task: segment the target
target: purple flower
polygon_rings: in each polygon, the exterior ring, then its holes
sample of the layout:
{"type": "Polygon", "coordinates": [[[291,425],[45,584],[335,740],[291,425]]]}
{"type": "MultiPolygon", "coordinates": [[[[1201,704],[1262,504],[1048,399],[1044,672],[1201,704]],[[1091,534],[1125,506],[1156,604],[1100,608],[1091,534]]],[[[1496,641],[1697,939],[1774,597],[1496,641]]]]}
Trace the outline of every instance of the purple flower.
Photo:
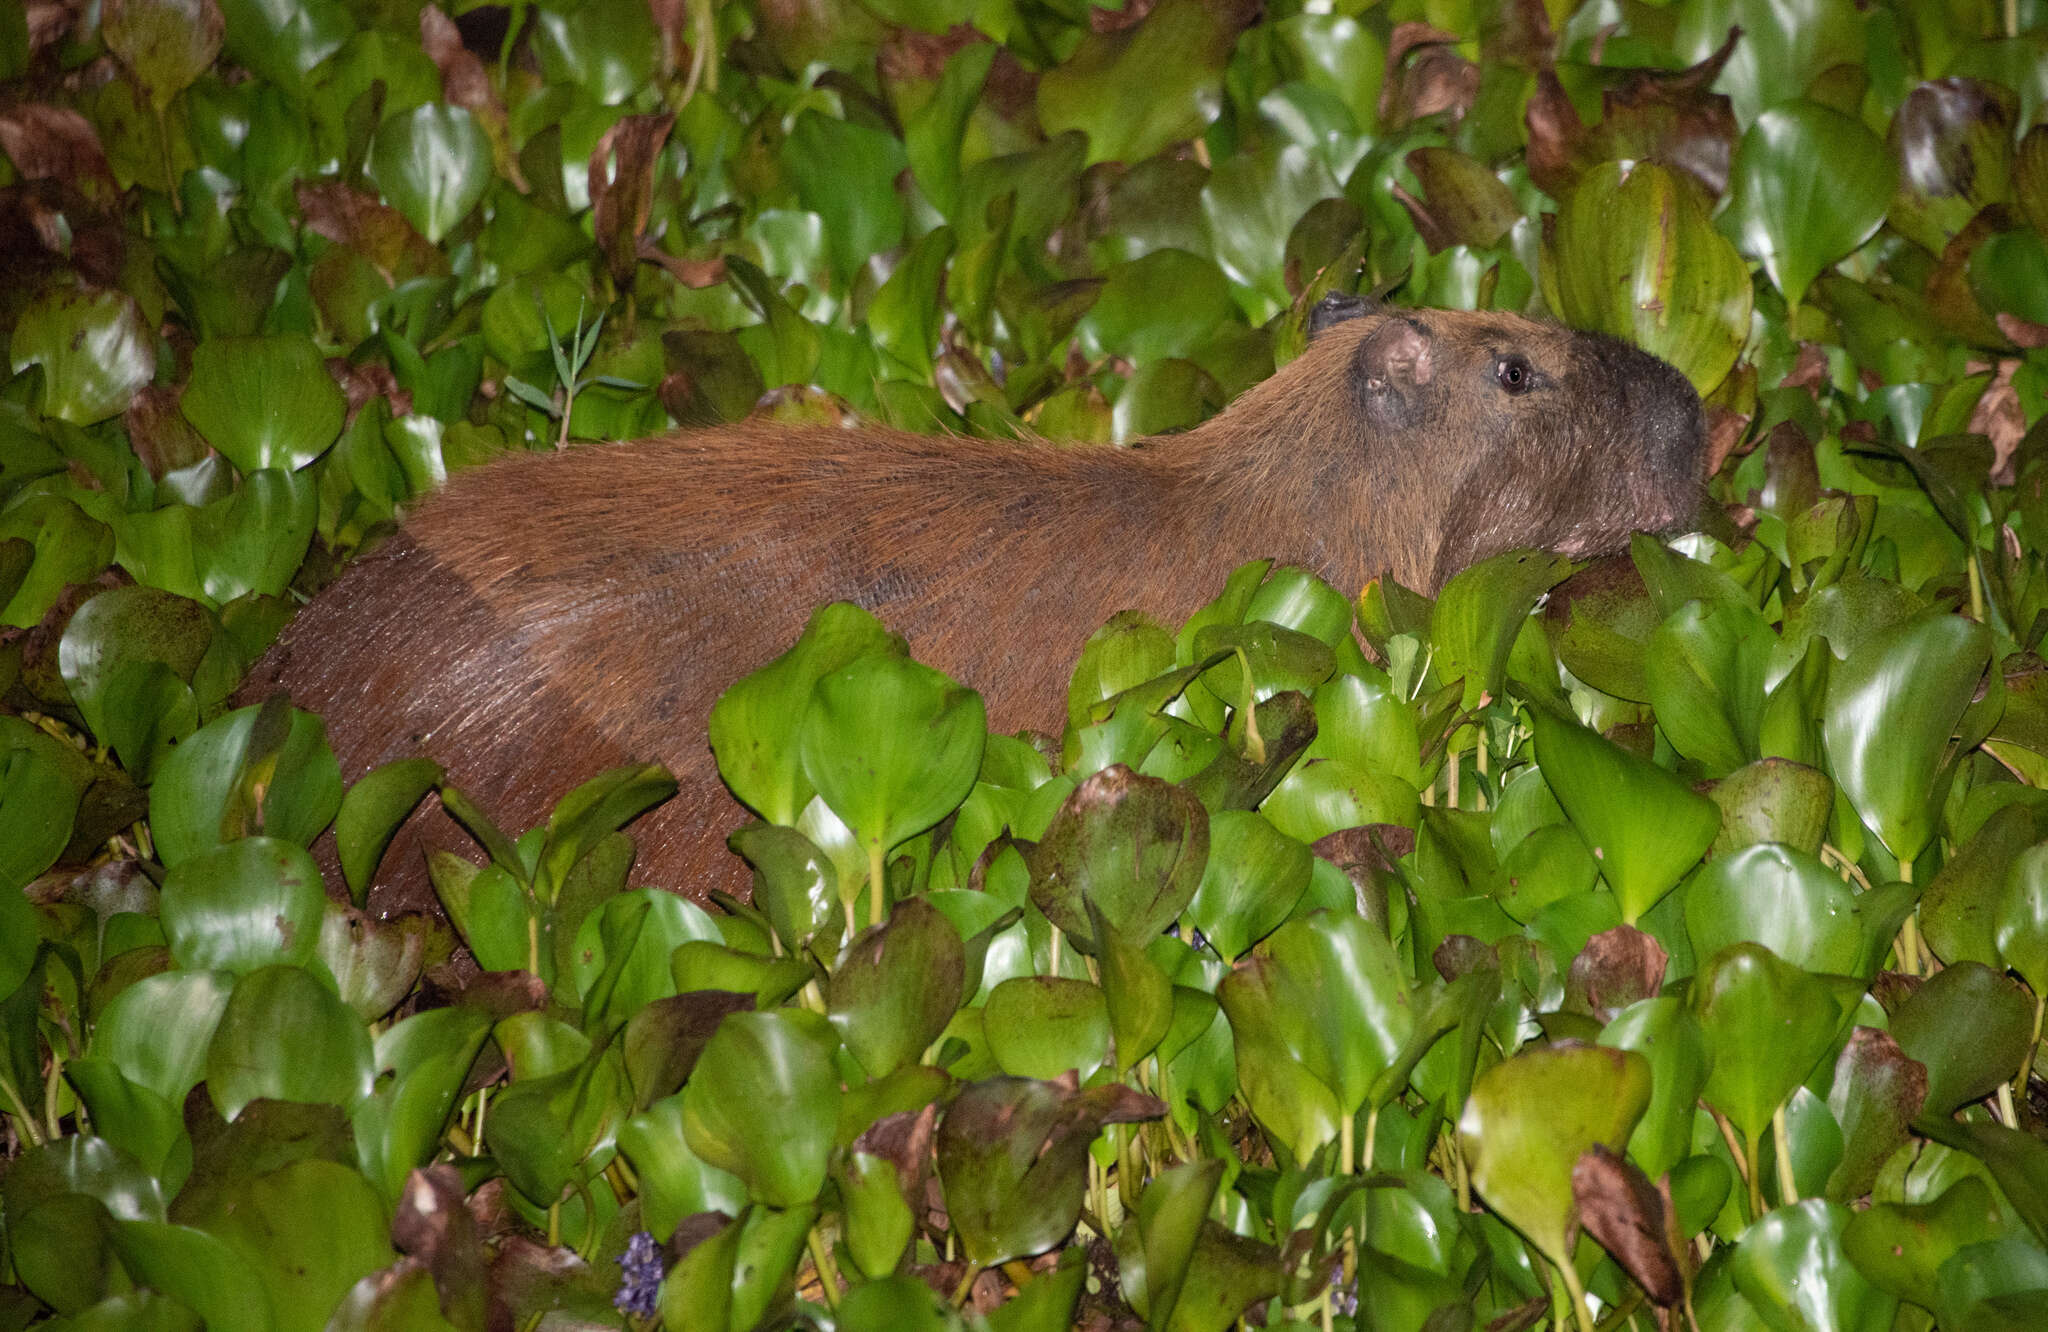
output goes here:
{"type": "Polygon", "coordinates": [[[624,1252],[617,1260],[622,1269],[621,1285],[614,1299],[614,1306],[624,1313],[640,1317],[652,1317],[656,1314],[658,1291],[664,1276],[663,1252],[650,1232],[641,1230],[631,1236],[624,1252]]]}

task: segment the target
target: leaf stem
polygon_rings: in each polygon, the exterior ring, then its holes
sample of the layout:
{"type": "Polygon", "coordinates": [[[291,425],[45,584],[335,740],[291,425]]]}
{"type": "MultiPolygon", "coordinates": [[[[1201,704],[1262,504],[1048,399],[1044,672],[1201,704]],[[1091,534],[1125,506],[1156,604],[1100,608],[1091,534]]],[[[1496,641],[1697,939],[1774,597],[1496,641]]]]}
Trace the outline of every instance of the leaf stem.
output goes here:
{"type": "Polygon", "coordinates": [[[1779,1190],[1781,1203],[1787,1206],[1796,1205],[1800,1199],[1794,1175],[1786,1103],[1781,1102],[1774,1112],[1772,1119],[1773,1144],[1777,1160],[1779,1190]]]}
{"type": "Polygon", "coordinates": [[[814,1266],[818,1274],[826,1305],[834,1312],[838,1311],[841,1297],[839,1287],[840,1278],[828,1246],[824,1244],[819,1228],[814,1224],[807,1233],[806,1240],[814,1266]]]}
{"type": "Polygon", "coordinates": [[[1587,1300],[1586,1292],[1567,1254],[1564,1261],[1557,1263],[1559,1274],[1570,1296],[1574,1313],[1580,1332],[1597,1332],[1587,1300]]]}

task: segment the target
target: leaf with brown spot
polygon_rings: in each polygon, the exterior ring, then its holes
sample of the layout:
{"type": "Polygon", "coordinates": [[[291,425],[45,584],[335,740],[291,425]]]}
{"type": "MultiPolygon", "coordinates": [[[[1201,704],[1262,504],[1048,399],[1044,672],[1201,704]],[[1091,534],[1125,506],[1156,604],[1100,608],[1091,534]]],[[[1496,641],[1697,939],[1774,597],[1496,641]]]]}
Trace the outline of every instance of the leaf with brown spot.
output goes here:
{"type": "Polygon", "coordinates": [[[361,256],[378,269],[387,282],[395,283],[417,276],[447,271],[443,253],[427,242],[404,216],[372,195],[337,182],[315,183],[300,182],[294,194],[306,229],[361,256]]]}
{"type": "Polygon", "coordinates": [[[210,67],[221,50],[225,20],[215,0],[104,0],[100,28],[106,44],[146,94],[157,115],[161,116],[175,97],[210,67]]]}
{"type": "Polygon", "coordinates": [[[504,102],[490,82],[488,71],[480,57],[465,46],[459,28],[439,9],[429,4],[421,9],[419,19],[422,48],[441,73],[444,102],[471,110],[484,130],[491,145],[497,169],[523,195],[529,190],[516,153],[512,151],[504,102]]]}
{"type": "Polygon", "coordinates": [[[1882,1029],[1856,1026],[1837,1061],[1828,1105],[1842,1131],[1844,1154],[1827,1181],[1826,1196],[1845,1203],[1869,1193],[1884,1162],[1911,1138],[1908,1126],[1919,1114],[1927,1094],[1928,1076],[1925,1066],[1907,1056],[1893,1037],[1882,1029]]]}
{"type": "Polygon", "coordinates": [[[1378,111],[1382,124],[1391,132],[1430,115],[1445,113],[1454,124],[1471,108],[1479,87],[1480,68],[1456,54],[1457,37],[1419,21],[1397,24],[1389,40],[1385,79],[1382,85],[1378,111]]]}
{"type": "Polygon", "coordinates": [[[1671,1229],[1668,1202],[1639,1166],[1599,1144],[1579,1157],[1572,1170],[1572,1191],[1582,1226],[1605,1248],[1656,1304],[1669,1309],[1682,1297],[1684,1285],[1681,1269],[1667,1237],[1671,1229]]]}
{"type": "Polygon", "coordinates": [[[123,424],[136,454],[155,480],[162,481],[167,474],[193,465],[212,455],[212,449],[183,416],[178,406],[179,390],[173,387],[150,385],[138,391],[124,413],[123,424]]]}

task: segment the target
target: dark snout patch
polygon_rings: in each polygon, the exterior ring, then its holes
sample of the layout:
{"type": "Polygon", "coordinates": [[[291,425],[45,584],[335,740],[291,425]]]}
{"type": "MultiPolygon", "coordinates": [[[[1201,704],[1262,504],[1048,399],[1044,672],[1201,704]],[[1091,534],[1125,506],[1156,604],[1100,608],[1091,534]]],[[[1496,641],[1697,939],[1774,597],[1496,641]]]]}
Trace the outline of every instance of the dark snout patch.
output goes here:
{"type": "Polygon", "coordinates": [[[1308,322],[1308,332],[1311,338],[1337,324],[1378,312],[1378,303],[1368,298],[1333,292],[1324,296],[1310,311],[1308,322]]]}

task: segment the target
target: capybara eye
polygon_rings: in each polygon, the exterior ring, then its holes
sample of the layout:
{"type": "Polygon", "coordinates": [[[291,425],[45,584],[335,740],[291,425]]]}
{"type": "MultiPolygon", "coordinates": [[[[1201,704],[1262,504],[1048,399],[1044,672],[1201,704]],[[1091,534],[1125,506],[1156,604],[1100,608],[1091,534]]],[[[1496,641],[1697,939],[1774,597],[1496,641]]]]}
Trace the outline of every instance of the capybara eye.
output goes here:
{"type": "Polygon", "coordinates": [[[1534,383],[1534,373],[1527,360],[1518,354],[1498,358],[1495,367],[1496,378],[1501,387],[1511,394],[1519,394],[1528,390],[1534,383]]]}

